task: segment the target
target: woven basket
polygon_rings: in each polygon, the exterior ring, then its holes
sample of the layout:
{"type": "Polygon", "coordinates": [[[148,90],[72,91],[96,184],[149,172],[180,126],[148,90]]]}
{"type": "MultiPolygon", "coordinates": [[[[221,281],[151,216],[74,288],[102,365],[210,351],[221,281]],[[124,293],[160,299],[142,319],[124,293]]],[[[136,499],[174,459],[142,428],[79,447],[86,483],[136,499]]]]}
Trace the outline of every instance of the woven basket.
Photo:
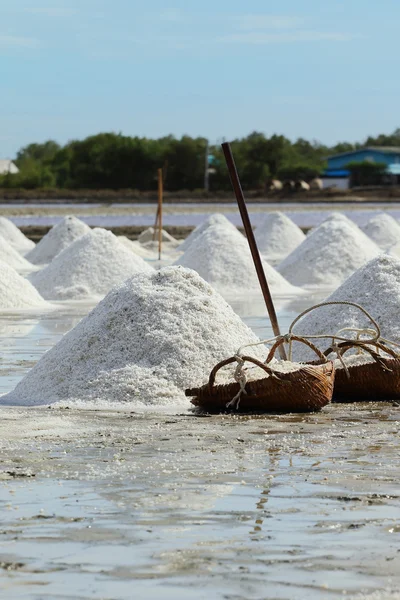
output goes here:
{"type": "MultiPolygon", "coordinates": [[[[374,358],[374,362],[359,365],[347,366],[349,377],[344,368],[337,368],[336,372],[333,397],[333,402],[383,401],[400,399],[400,358],[397,353],[380,343],[361,345],[362,349],[367,352],[374,358]],[[375,350],[382,350],[386,356],[379,355],[375,350]]],[[[349,350],[355,347],[353,342],[339,344],[342,356],[349,350]]],[[[325,354],[329,354],[332,349],[328,349],[325,354]]]]}
{"type": "MultiPolygon", "coordinates": [[[[285,373],[275,372],[267,365],[250,356],[241,356],[242,360],[255,364],[266,372],[269,376],[256,380],[246,382],[245,390],[235,408],[226,407],[240,391],[240,384],[236,382],[225,384],[215,385],[215,378],[218,371],[224,366],[236,362],[236,357],[232,357],[217,364],[211,372],[208,383],[200,388],[188,389],[184,392],[191,398],[191,403],[195,406],[204,411],[212,413],[231,412],[272,412],[276,413],[299,412],[310,412],[320,410],[331,401],[333,392],[335,372],[334,365],[318,350],[311,343],[298,339],[314,349],[323,363],[318,365],[305,365],[293,372],[285,373]]],[[[267,363],[271,360],[276,350],[283,341],[277,342],[271,350],[267,363]]]]}

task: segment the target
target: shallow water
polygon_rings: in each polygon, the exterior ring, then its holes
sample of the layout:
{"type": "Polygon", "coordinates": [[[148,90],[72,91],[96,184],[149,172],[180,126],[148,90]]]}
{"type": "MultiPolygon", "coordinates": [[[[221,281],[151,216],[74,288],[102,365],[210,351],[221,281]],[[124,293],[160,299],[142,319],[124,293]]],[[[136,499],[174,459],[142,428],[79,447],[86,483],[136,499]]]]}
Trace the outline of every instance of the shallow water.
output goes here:
{"type": "MultiPolygon", "coordinates": [[[[92,226],[154,226],[156,204],[83,204],[27,205],[0,205],[0,214],[9,217],[17,226],[38,225],[53,225],[57,223],[67,214],[73,214],[92,226]]],[[[260,213],[278,210],[286,213],[297,224],[302,227],[313,227],[319,225],[331,211],[340,211],[362,226],[373,216],[383,211],[391,215],[395,218],[400,219],[400,207],[398,203],[345,203],[336,202],[332,203],[296,203],[284,204],[280,203],[248,204],[250,217],[260,213]]],[[[236,204],[222,203],[215,203],[193,203],[165,204],[163,212],[163,221],[165,225],[184,226],[197,226],[210,215],[217,212],[222,213],[236,225],[242,225],[236,204]]]]}
{"type": "MultiPolygon", "coordinates": [[[[195,417],[191,413],[166,415],[51,409],[0,408],[0,598],[28,600],[165,598],[286,599],[321,599],[351,597],[356,593],[400,587],[400,503],[398,445],[400,409],[391,403],[330,406],[320,413],[308,415],[195,417]]],[[[0,393],[8,392],[33,364],[87,313],[88,305],[69,305],[47,314],[0,315],[0,393]]],[[[260,297],[232,300],[234,307],[259,336],[270,337],[271,331],[260,297]]],[[[276,304],[283,331],[298,312],[319,298],[283,299],[276,304]]]]}

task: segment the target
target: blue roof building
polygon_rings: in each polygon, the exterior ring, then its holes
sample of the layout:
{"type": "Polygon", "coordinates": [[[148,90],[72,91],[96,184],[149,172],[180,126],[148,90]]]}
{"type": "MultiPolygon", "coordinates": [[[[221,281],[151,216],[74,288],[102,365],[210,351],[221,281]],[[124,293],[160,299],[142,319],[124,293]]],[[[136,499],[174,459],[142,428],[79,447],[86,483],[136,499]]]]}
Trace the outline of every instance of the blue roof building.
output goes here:
{"type": "Polygon", "coordinates": [[[396,147],[367,147],[327,157],[328,165],[323,177],[346,177],[351,174],[345,167],[352,162],[363,162],[363,161],[379,163],[385,163],[387,166],[387,173],[396,175],[399,173],[400,165],[400,148],[396,147]]]}

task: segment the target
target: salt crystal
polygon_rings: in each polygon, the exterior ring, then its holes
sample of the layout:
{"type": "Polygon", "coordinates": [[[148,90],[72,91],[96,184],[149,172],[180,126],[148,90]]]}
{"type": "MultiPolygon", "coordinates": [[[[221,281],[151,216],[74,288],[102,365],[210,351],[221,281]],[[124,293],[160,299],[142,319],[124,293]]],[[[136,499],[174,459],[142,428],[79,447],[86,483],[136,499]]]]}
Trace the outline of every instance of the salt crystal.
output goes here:
{"type": "Polygon", "coordinates": [[[231,229],[237,229],[223,214],[216,213],[211,215],[202,223],[194,229],[179,247],[179,251],[185,252],[194,241],[209,227],[213,225],[218,225],[225,226],[231,229]]]}
{"type": "Polygon", "coordinates": [[[0,260],[20,273],[25,273],[32,272],[36,268],[27,260],[12,246],[0,235],[0,260]]]}
{"type": "MultiPolygon", "coordinates": [[[[184,254],[177,260],[175,264],[194,269],[217,290],[225,296],[261,292],[257,276],[247,241],[243,235],[234,227],[230,228],[223,224],[214,224],[205,229],[202,234],[195,239],[184,254]]],[[[272,294],[281,295],[295,294],[302,291],[288,283],[272,266],[263,260],[263,265],[272,294]]]]}
{"type": "Polygon", "coordinates": [[[275,211],[266,215],[259,221],[255,230],[255,237],[259,251],[268,262],[275,264],[283,259],[298,246],[303,242],[306,236],[302,231],[291,219],[281,212],[275,211]]]}
{"type": "Polygon", "coordinates": [[[0,217],[0,235],[15,249],[19,252],[23,254],[29,251],[36,246],[34,242],[28,239],[19,229],[13,222],[8,219],[4,217],[0,217]]]}
{"type": "Polygon", "coordinates": [[[140,257],[125,248],[111,232],[98,228],[79,238],[65,249],[44,269],[31,275],[29,279],[46,299],[59,300],[78,300],[102,297],[114,286],[136,273],[152,272],[153,268],[140,257]]]}
{"type": "Polygon", "coordinates": [[[341,218],[331,217],[309,234],[306,238],[278,267],[278,271],[289,281],[295,285],[314,287],[334,288],[339,285],[356,270],[381,252],[378,246],[363,233],[355,224],[351,225],[341,218]]]}
{"type": "Polygon", "coordinates": [[[27,254],[26,258],[33,263],[39,265],[50,263],[58,254],[72,243],[90,231],[90,227],[80,220],[73,216],[65,216],[62,221],[50,229],[50,230],[31,251],[27,254]]]}
{"type": "MultiPolygon", "coordinates": [[[[384,337],[400,344],[400,259],[385,254],[381,254],[358,270],[324,301],[350,301],[358,304],[365,308],[377,322],[384,337]]],[[[358,309],[341,305],[334,305],[316,309],[304,317],[295,327],[294,332],[303,335],[310,335],[335,334],[341,329],[346,327],[369,328],[373,327],[369,320],[358,309]]],[[[295,357],[303,360],[312,357],[307,351],[296,345],[295,357]]],[[[326,349],[330,344],[330,340],[311,340],[322,349],[326,349]]],[[[343,337],[354,338],[350,332],[343,332],[343,337]]]]}
{"type": "Polygon", "coordinates": [[[37,307],[44,308],[49,306],[30,282],[25,279],[20,275],[10,266],[0,261],[0,309],[25,309],[37,307]]]}
{"type": "MultiPolygon", "coordinates": [[[[47,352],[11,393],[1,398],[1,404],[38,405],[58,402],[62,405],[76,403],[85,408],[103,406],[112,408],[122,404],[129,409],[144,407],[180,405],[189,408],[190,404],[184,393],[185,388],[201,385],[207,382],[211,369],[220,361],[235,354],[239,346],[260,341],[216,291],[193,271],[178,267],[167,267],[156,272],[143,273],[129,279],[113,289],[82,321],[47,352]]],[[[252,356],[265,360],[266,350],[262,345],[252,348],[252,356]]]]}
{"type": "Polygon", "coordinates": [[[370,237],[380,248],[386,250],[395,245],[400,243],[400,226],[394,218],[388,214],[381,213],[371,218],[362,229],[366,235],[370,237]]]}

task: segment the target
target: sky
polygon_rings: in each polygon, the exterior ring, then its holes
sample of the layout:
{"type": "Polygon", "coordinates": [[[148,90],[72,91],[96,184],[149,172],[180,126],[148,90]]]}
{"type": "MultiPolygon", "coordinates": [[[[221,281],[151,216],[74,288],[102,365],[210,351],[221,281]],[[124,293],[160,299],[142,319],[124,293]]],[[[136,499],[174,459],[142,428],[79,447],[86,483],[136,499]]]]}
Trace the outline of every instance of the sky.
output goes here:
{"type": "Polygon", "coordinates": [[[155,138],[170,134],[208,137],[211,143],[244,136],[254,131],[283,134],[292,139],[303,137],[331,144],[341,141],[361,141],[371,134],[390,133],[399,126],[400,75],[399,0],[278,0],[23,0],[1,0],[0,5],[0,158],[14,157],[18,149],[30,143],[53,139],[62,144],[104,131],[155,138]]]}

